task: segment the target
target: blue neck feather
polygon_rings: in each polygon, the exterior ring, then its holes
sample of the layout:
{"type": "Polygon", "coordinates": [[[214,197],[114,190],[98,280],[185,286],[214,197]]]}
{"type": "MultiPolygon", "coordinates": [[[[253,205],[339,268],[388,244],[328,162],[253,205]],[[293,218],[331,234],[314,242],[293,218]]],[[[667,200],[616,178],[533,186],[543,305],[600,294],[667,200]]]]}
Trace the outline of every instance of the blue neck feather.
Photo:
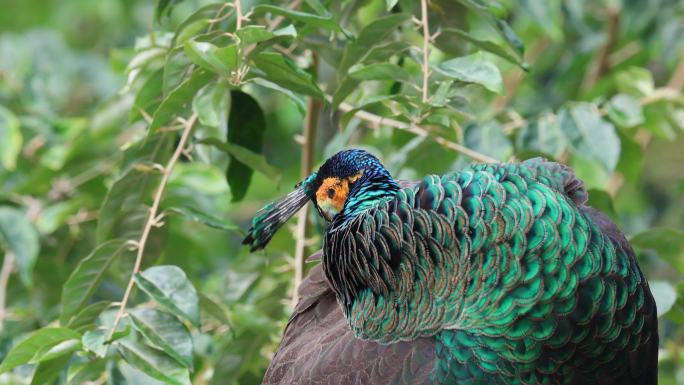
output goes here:
{"type": "Polygon", "coordinates": [[[386,169],[378,162],[374,162],[363,169],[365,174],[353,185],[342,211],[335,219],[333,223],[333,228],[337,228],[343,226],[348,223],[360,214],[380,202],[384,200],[392,198],[399,189],[399,186],[386,169]]]}

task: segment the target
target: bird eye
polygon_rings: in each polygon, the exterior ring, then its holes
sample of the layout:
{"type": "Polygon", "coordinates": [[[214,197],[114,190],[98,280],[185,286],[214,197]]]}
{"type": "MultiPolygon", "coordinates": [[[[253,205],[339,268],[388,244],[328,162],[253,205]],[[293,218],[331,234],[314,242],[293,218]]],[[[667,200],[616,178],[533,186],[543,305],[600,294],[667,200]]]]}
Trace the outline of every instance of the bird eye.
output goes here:
{"type": "Polygon", "coordinates": [[[335,195],[335,190],[331,188],[330,187],[327,191],[328,198],[332,199],[335,195]]]}

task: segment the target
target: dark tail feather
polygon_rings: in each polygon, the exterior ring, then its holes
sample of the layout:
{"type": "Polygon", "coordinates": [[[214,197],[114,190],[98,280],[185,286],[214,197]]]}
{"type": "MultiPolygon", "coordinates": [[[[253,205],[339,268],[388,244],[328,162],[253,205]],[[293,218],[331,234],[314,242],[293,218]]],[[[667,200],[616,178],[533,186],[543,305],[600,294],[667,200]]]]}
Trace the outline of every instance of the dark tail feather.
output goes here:
{"type": "Polygon", "coordinates": [[[252,221],[252,225],[248,231],[248,234],[242,242],[242,244],[249,245],[251,251],[253,251],[264,248],[278,229],[307,203],[308,198],[304,184],[300,186],[283,198],[267,205],[259,211],[252,221]]]}

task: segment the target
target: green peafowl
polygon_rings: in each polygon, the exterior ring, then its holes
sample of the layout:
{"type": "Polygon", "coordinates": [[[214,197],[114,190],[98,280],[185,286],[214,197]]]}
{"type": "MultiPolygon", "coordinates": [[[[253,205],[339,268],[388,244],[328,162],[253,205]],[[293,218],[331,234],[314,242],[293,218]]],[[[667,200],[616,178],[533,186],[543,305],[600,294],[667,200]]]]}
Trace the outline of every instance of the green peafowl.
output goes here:
{"type": "Polygon", "coordinates": [[[254,250],[265,247],[277,229],[310,199],[329,224],[325,233],[320,265],[315,267],[300,287],[300,301],[290,319],[283,340],[264,378],[266,384],[656,384],[658,339],[655,302],[627,240],[606,216],[585,205],[588,196],[582,182],[565,166],[538,158],[512,164],[477,164],[441,176],[429,175],[417,183],[396,182],[376,157],[362,150],[345,150],[333,156],[282,200],[267,205],[255,218],[244,242],[254,250]]]}

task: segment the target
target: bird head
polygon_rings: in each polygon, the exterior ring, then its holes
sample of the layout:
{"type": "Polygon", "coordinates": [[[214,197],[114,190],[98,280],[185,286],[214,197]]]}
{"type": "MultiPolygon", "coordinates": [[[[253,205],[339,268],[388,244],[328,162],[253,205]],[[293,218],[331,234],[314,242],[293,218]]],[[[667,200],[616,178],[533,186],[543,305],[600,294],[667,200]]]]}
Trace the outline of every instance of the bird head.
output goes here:
{"type": "Polygon", "coordinates": [[[296,189],[280,200],[268,204],[256,214],[243,244],[249,244],[252,250],[263,248],[282,225],[306,204],[307,200],[311,200],[321,216],[330,222],[351,218],[367,208],[374,202],[389,194],[393,194],[399,187],[388,172],[377,158],[364,150],[351,149],[339,152],[331,157],[315,172],[294,187],[296,189]]]}

